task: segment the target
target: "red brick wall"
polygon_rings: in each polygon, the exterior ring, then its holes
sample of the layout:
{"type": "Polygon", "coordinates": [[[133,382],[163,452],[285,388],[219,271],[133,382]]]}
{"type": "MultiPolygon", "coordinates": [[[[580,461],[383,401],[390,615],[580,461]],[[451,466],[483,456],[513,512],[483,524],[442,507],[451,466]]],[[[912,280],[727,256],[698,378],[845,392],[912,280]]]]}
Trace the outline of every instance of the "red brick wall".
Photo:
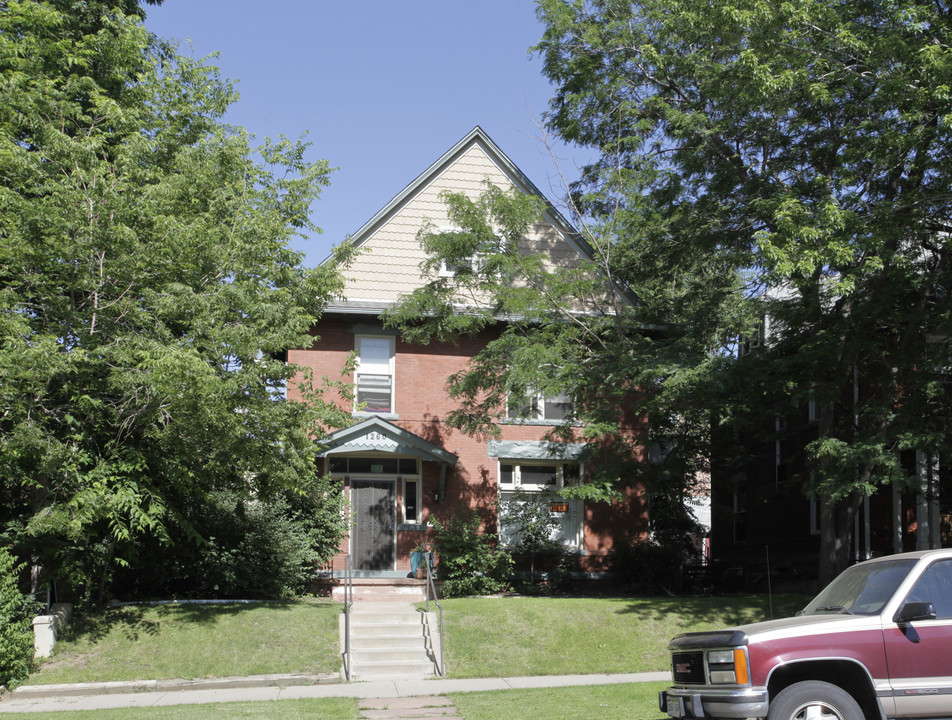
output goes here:
{"type": "MultiPolygon", "coordinates": [[[[395,424],[458,456],[457,467],[446,475],[446,499],[435,503],[432,493],[439,487],[439,469],[435,463],[423,463],[423,518],[432,514],[444,520],[462,508],[474,508],[484,517],[484,530],[495,531],[494,507],[497,494],[498,461],[488,455],[487,439],[468,436],[446,425],[442,420],[456,405],[445,390],[448,377],[462,369],[493,335],[488,332],[476,337],[462,337],[456,343],[434,342],[427,346],[411,345],[398,339],[396,344],[394,409],[397,416],[395,424]]],[[[647,532],[646,512],[641,489],[627,491],[626,501],[609,505],[592,504],[586,508],[585,551],[583,569],[596,571],[603,568],[615,537],[629,539],[643,535],[647,532]]],[[[317,382],[323,375],[333,380],[338,378],[347,356],[355,347],[355,333],[350,329],[359,319],[326,318],[314,329],[317,338],[311,348],[289,350],[288,362],[312,369],[317,382]]],[[[544,440],[548,427],[529,425],[503,425],[500,440],[544,440]]],[[[422,536],[419,532],[398,533],[398,568],[409,568],[409,551],[422,536]]],[[[293,383],[289,383],[288,399],[299,400],[302,396],[293,383]]],[[[335,569],[343,566],[340,557],[335,563],[335,569]]],[[[353,382],[352,375],[344,380],[353,382]]],[[[342,553],[348,550],[345,542],[342,553]]]]}

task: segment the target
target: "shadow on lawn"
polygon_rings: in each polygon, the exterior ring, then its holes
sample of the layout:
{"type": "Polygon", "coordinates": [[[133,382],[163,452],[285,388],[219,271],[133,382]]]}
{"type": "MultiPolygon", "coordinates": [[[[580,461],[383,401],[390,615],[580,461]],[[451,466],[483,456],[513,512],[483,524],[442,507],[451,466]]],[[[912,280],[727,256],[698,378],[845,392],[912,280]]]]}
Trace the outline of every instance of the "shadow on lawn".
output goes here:
{"type": "Polygon", "coordinates": [[[112,633],[119,632],[127,639],[134,641],[143,636],[155,636],[161,631],[163,624],[184,623],[203,625],[213,625],[226,616],[236,616],[266,607],[270,611],[290,611],[299,604],[293,601],[264,601],[251,603],[235,603],[227,602],[211,604],[176,603],[158,605],[139,605],[111,608],[74,615],[68,624],[64,635],[65,639],[96,643],[112,633]]]}
{"type": "Polygon", "coordinates": [[[795,614],[809,602],[810,596],[794,594],[775,595],[771,598],[761,595],[720,596],[629,599],[624,614],[640,615],[647,621],[660,622],[673,617],[680,619],[680,624],[691,627],[707,624],[725,627],[791,616],[795,614]]]}

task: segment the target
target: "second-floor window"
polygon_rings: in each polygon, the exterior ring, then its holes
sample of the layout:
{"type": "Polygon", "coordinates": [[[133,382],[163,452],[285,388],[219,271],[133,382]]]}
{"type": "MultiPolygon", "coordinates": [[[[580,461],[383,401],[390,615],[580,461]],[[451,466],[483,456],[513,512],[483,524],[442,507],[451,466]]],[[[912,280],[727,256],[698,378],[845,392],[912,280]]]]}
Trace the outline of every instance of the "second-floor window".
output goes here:
{"type": "Polygon", "coordinates": [[[574,404],[571,397],[565,394],[549,395],[544,395],[540,393],[530,393],[524,397],[518,398],[510,396],[507,406],[507,418],[514,420],[519,420],[557,422],[574,418],[574,404]]]}
{"type": "Polygon", "coordinates": [[[394,413],[394,337],[386,337],[358,336],[357,341],[358,360],[355,375],[355,398],[361,412],[380,414],[394,413]]]}

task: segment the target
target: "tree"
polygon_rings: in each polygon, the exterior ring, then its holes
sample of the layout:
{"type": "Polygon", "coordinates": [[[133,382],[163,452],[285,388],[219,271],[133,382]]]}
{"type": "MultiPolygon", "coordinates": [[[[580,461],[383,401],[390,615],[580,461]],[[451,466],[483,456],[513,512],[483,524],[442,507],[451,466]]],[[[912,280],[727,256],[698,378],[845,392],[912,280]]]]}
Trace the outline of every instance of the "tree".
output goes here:
{"type": "MultiPolygon", "coordinates": [[[[738,0],[712,3],[695,0],[539,0],[538,13],[547,30],[537,48],[556,90],[547,119],[548,128],[566,141],[596,149],[598,155],[574,190],[581,211],[613,227],[618,273],[641,291],[640,272],[629,260],[648,260],[656,287],[693,288],[715,308],[739,299],[721,293],[732,276],[744,280],[747,313],[753,296],[772,324],[763,350],[737,364],[744,381],[731,381],[727,364],[720,376],[733,392],[718,408],[725,419],[744,417],[761,404],[765,389],[783,390],[794,403],[813,392],[820,405],[819,439],[809,448],[815,482],[808,490],[822,499],[820,576],[828,580],[848,563],[853,514],[864,496],[903,478],[897,459],[899,449],[917,448],[938,457],[949,452],[949,396],[945,389],[949,325],[949,190],[952,172],[948,102],[952,76],[952,9],[943,1],[850,2],[738,0]],[[708,288],[702,278],[717,278],[708,288]]],[[[735,334],[726,314],[692,315],[675,312],[670,317],[679,323],[694,322],[727,342],[735,334]]]]}
{"type": "Polygon", "coordinates": [[[131,2],[122,11],[105,4],[11,0],[0,7],[0,372],[0,471],[6,532],[41,565],[73,574],[67,579],[94,592],[113,563],[135,560],[137,538],[148,535],[168,540],[172,525],[200,540],[202,528],[186,521],[213,491],[228,487],[265,500],[274,491],[313,486],[315,470],[313,441],[331,406],[283,401],[283,388],[296,371],[282,360],[284,349],[314,340],[307,333],[324,304],[342,285],[335,269],[303,269],[300,254],[288,248],[288,239],[311,225],[306,211],[328,179],[328,164],[306,159],[307,144],[282,139],[253,148],[248,133],[220,121],[236,94],[211,65],[181,57],[146,31],[131,2]]]}
{"type": "Polygon", "coordinates": [[[34,667],[34,637],[32,621],[37,609],[36,604],[22,594],[18,582],[18,575],[23,567],[17,565],[13,557],[6,548],[0,547],[0,686],[10,687],[22,681],[34,667]]]}
{"type": "Polygon", "coordinates": [[[455,231],[437,232],[427,226],[418,234],[427,256],[420,269],[429,280],[388,312],[384,321],[398,328],[405,340],[422,343],[486,331],[495,333],[464,370],[451,377],[448,390],[459,406],[447,416],[448,424],[470,434],[498,435],[500,419],[529,395],[570,397],[573,410],[549,435],[556,442],[584,440],[599,447],[595,463],[587,464],[585,482],[560,488],[561,495],[596,502],[613,500],[624,487],[643,485],[656,506],[668,510],[656,514],[652,530],[669,539],[662,526],[697,527],[688,501],[706,465],[710,424],[705,413],[684,404],[684,396],[705,394],[706,373],[699,369],[720,363],[712,353],[714,339],[692,326],[690,332],[668,332],[657,319],[665,315],[656,308],[664,301],[690,306],[695,296],[687,292],[676,298],[663,287],[655,288],[650,304],[642,301],[615,275],[615,245],[605,241],[604,229],[586,225],[577,239],[584,251],[574,262],[554,263],[527,240],[534,225],[546,222],[546,206],[539,198],[489,185],[477,197],[447,192],[442,197],[455,231]],[[652,464],[647,448],[665,447],[664,470],[652,464]],[[436,272],[442,265],[456,267],[454,275],[436,272]]]}

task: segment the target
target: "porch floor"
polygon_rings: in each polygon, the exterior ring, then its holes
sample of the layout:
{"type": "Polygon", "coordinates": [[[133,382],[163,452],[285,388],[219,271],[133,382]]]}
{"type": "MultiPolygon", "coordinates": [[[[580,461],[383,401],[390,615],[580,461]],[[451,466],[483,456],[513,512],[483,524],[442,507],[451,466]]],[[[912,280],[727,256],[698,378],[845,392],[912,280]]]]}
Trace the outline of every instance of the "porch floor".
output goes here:
{"type": "MultiPolygon", "coordinates": [[[[402,577],[383,577],[378,573],[372,577],[366,576],[353,576],[353,584],[354,602],[403,602],[410,603],[421,602],[425,600],[425,580],[413,578],[407,578],[405,571],[402,577]]],[[[345,587],[341,578],[336,578],[336,582],[332,590],[332,599],[344,602],[345,587]]]]}

